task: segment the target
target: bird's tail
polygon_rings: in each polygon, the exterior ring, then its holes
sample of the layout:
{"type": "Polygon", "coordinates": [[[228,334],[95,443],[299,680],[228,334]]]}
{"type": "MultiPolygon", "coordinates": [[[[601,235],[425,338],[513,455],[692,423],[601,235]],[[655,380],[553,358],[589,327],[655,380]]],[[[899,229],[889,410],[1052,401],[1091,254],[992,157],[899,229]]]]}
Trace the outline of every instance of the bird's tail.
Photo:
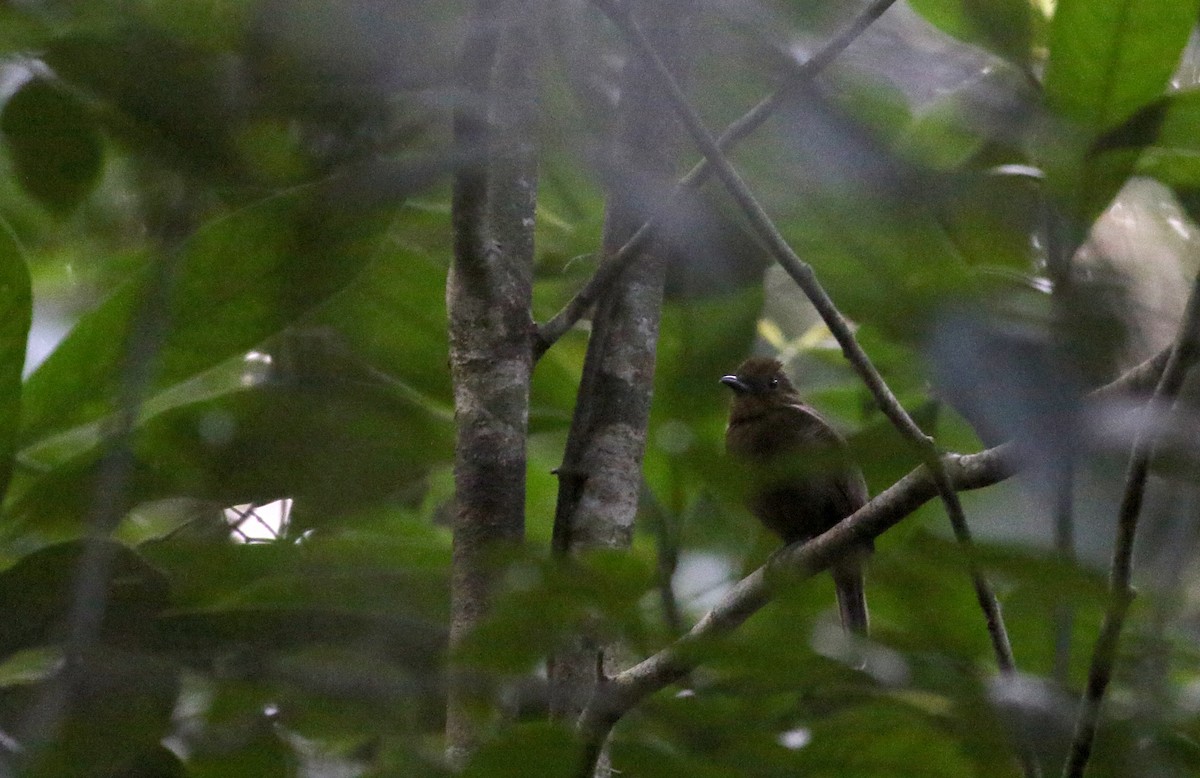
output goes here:
{"type": "Polygon", "coordinates": [[[833,572],[840,615],[843,628],[849,632],[864,637],[868,635],[869,617],[865,594],[865,583],[861,561],[856,560],[852,562],[845,562],[835,568],[833,572]]]}

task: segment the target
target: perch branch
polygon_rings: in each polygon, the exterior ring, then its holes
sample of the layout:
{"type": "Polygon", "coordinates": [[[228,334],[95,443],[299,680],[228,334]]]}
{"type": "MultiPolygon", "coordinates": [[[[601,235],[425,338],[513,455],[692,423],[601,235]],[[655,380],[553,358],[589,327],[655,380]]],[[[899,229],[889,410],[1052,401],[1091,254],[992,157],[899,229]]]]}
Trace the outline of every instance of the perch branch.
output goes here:
{"type": "MultiPolygon", "coordinates": [[[[1132,585],[1132,553],[1150,464],[1154,456],[1156,437],[1150,425],[1144,425],[1135,438],[1131,451],[1124,494],[1120,505],[1110,575],[1109,602],[1094,650],[1085,691],[1077,716],[1075,731],[1062,775],[1066,778],[1082,778],[1089,760],[1103,702],[1116,660],[1120,636],[1129,607],[1135,595],[1132,585]]],[[[1200,276],[1198,276],[1189,299],[1179,333],[1147,408],[1157,410],[1170,406],[1177,397],[1187,371],[1200,349],[1200,276]]]]}
{"type": "MultiPolygon", "coordinates": [[[[701,659],[698,649],[733,631],[771,599],[765,568],[759,568],[734,586],[720,602],[679,639],[653,655],[613,677],[601,688],[580,717],[579,730],[585,739],[604,738],[611,726],[645,697],[673,683],[695,668],[701,659]]],[[[937,487],[927,467],[921,465],[830,530],[806,543],[791,545],[774,558],[772,564],[802,575],[814,575],[840,554],[868,538],[877,537],[937,495],[937,487]]],[[[946,473],[956,490],[974,490],[998,483],[1018,472],[1021,461],[1012,442],[968,456],[947,455],[944,459],[946,473]]],[[[1163,374],[1170,348],[1088,395],[1091,402],[1103,402],[1122,395],[1141,392],[1163,374]]]]}
{"type": "MultiPolygon", "coordinates": [[[[854,336],[849,326],[817,279],[812,267],[798,257],[708,132],[681,89],[625,6],[611,0],[594,1],[624,33],[648,62],[689,133],[774,257],[806,294],[840,345],[845,356],[867,386],[885,415],[914,447],[928,470],[944,504],[958,542],[968,549],[973,542],[961,505],[934,441],[925,434],[901,405],[854,336]]],[[[989,584],[972,562],[972,580],[987,626],[998,665],[1002,672],[1012,672],[1015,664],[998,602],[989,584]]]]}

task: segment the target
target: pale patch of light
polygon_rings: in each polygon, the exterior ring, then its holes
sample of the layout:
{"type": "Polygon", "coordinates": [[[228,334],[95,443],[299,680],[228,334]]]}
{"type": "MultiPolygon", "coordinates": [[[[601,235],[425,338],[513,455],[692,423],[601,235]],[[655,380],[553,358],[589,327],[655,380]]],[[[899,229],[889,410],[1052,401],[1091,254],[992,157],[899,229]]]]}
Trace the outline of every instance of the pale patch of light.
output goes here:
{"type": "Polygon", "coordinates": [[[203,441],[208,445],[215,448],[223,447],[231,443],[237,433],[237,421],[229,412],[213,410],[201,416],[197,423],[197,431],[203,441]]]}
{"type": "Polygon", "coordinates": [[[678,691],[674,696],[678,699],[694,698],[696,694],[694,690],[690,688],[686,688],[678,691]]]}
{"type": "Polygon", "coordinates": [[[662,424],[657,431],[655,440],[659,448],[668,454],[679,455],[686,453],[692,447],[696,436],[688,425],[681,421],[673,419],[662,424]]]}
{"type": "Polygon", "coordinates": [[[241,379],[242,387],[252,387],[264,383],[270,377],[273,361],[270,354],[257,351],[249,351],[244,358],[244,367],[241,379]]]}
{"type": "Polygon", "coordinates": [[[1020,164],[1003,164],[988,169],[987,173],[991,175],[1022,177],[1040,180],[1044,178],[1044,172],[1038,168],[1033,166],[1020,164]]]}
{"type": "Polygon", "coordinates": [[[21,742],[0,729],[0,747],[11,753],[20,753],[24,750],[21,742]]]}
{"type": "Polygon", "coordinates": [[[225,509],[224,514],[231,528],[231,536],[235,542],[242,543],[267,542],[278,540],[286,528],[292,504],[290,497],[273,502],[260,505],[254,503],[234,506],[225,509]]]}
{"type": "Polygon", "coordinates": [[[899,687],[907,685],[912,676],[907,661],[902,654],[884,646],[846,632],[836,619],[821,619],[814,628],[810,644],[818,654],[868,674],[878,682],[886,686],[899,687]]]}
{"type": "Polygon", "coordinates": [[[812,742],[812,733],[808,728],[802,727],[798,727],[780,733],[777,738],[777,742],[786,749],[793,750],[800,750],[812,742]]]}
{"type": "Polygon", "coordinates": [[[1054,288],[1053,282],[1050,278],[1042,276],[1033,276],[1030,280],[1030,284],[1038,291],[1045,293],[1052,293],[1054,288]]]}
{"type": "Polygon", "coordinates": [[[680,558],[674,578],[677,593],[681,601],[687,603],[688,607],[706,612],[720,602],[736,581],[734,568],[726,557],[714,554],[702,553],[683,553],[680,558]]]}
{"type": "Polygon", "coordinates": [[[1167,223],[1178,235],[1186,240],[1192,237],[1191,231],[1187,224],[1179,216],[1170,216],[1166,219],[1167,223]]]}

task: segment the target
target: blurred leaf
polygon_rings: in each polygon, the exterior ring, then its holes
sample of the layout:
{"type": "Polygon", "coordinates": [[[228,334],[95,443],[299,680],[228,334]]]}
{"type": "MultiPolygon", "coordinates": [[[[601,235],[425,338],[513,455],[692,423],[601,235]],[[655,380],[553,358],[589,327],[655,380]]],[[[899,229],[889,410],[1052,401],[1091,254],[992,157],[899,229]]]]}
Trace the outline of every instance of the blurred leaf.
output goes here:
{"type": "MultiPolygon", "coordinates": [[[[155,388],[168,387],[252,347],[342,289],[381,248],[378,221],[333,211],[307,189],[269,198],[201,227],[182,247],[177,280],[172,284],[167,309],[169,331],[159,354],[155,388]]],[[[140,324],[145,296],[164,294],[151,273],[121,289],[98,308],[82,318],[69,335],[27,381],[21,439],[28,444],[43,436],[111,413],[132,328],[140,324]]]]}
{"type": "Polygon", "coordinates": [[[1040,228],[1042,194],[1036,181],[1020,176],[989,173],[965,172],[948,182],[936,205],[939,219],[964,259],[973,266],[985,270],[1000,270],[1027,275],[1035,269],[1034,236],[1040,228]]]}
{"type": "MultiPolygon", "coordinates": [[[[273,679],[297,694],[349,696],[369,706],[436,689],[445,651],[448,546],[443,533],[396,516],[373,531],[314,531],[300,543],[283,541],[255,544],[181,542],[174,539],[153,542],[143,547],[172,583],[175,608],[156,620],[153,646],[202,666],[241,668],[253,678],[273,679]],[[374,691],[353,692],[365,684],[374,691]]],[[[259,705],[273,700],[270,694],[259,705]]]]}
{"type": "Polygon", "coordinates": [[[1200,188],[1200,137],[1196,131],[1200,126],[1200,90],[1190,90],[1174,94],[1166,98],[1161,105],[1157,135],[1137,162],[1137,173],[1152,176],[1166,185],[1186,190],[1200,188]]]}
{"type": "MultiPolygon", "coordinates": [[[[328,519],[389,498],[420,481],[431,463],[451,460],[452,432],[449,413],[408,387],[368,368],[329,338],[300,339],[272,350],[280,364],[265,369],[237,358],[149,400],[135,425],[131,479],[123,493],[108,497],[120,500],[120,514],[140,503],[178,497],[201,499],[225,506],[291,497],[309,499],[328,519]]],[[[76,532],[95,498],[94,483],[106,447],[101,421],[51,437],[24,452],[27,460],[45,463],[38,473],[22,478],[9,507],[9,534],[22,527],[54,532],[76,532]]]]}
{"type": "Polygon", "coordinates": [[[924,778],[968,775],[971,771],[955,740],[908,709],[888,704],[878,704],[850,709],[811,721],[811,742],[796,752],[795,770],[806,775],[846,778],[885,775],[897,777],[908,776],[924,778]]]}
{"type": "Polygon", "coordinates": [[[241,42],[245,31],[247,14],[255,4],[239,0],[203,0],[187,3],[177,3],[172,0],[137,0],[135,5],[137,17],[142,21],[159,29],[175,38],[216,49],[232,48],[241,42]]]}
{"type": "Polygon", "coordinates": [[[109,130],[140,154],[148,152],[162,160],[201,172],[230,172],[237,164],[229,133],[234,108],[229,82],[228,63],[213,52],[205,52],[182,41],[142,27],[119,25],[115,29],[65,36],[51,44],[43,57],[59,76],[103,101],[109,130]]]}
{"type": "Polygon", "coordinates": [[[673,778],[682,774],[696,778],[734,778],[748,774],[743,770],[716,766],[705,756],[696,756],[662,741],[638,741],[618,736],[612,743],[614,772],[618,774],[629,774],[635,772],[641,778],[673,778]]]}
{"type": "Polygon", "coordinates": [[[417,674],[428,674],[434,670],[444,654],[444,636],[440,630],[418,621],[385,615],[372,616],[321,608],[247,607],[225,608],[209,612],[179,611],[163,615],[158,621],[155,648],[189,657],[193,660],[221,661],[243,651],[247,661],[253,663],[257,654],[266,657],[309,646],[346,646],[396,662],[401,667],[417,674]]]}
{"type": "Polygon", "coordinates": [[[173,602],[178,608],[207,613],[225,608],[290,609],[313,607],[353,614],[382,614],[436,623],[445,620],[448,607],[446,591],[449,550],[448,532],[400,514],[373,530],[316,530],[301,542],[235,543],[229,541],[202,543],[169,539],[144,544],[143,551],[172,581],[173,602]]]}
{"type": "Polygon", "coordinates": [[[898,152],[906,158],[938,170],[948,170],[960,167],[981,149],[986,139],[983,135],[971,128],[965,120],[964,112],[969,106],[969,100],[957,99],[952,95],[918,114],[906,129],[898,144],[898,152]]]}
{"type": "Polygon", "coordinates": [[[1034,15],[1030,0],[910,0],[910,6],[936,27],[961,40],[987,48],[1021,66],[1027,65],[1030,58],[1034,15]]]}
{"type": "Polygon", "coordinates": [[[150,628],[153,617],[168,604],[168,584],[164,576],[133,551],[119,544],[105,541],[92,542],[74,541],[44,548],[24,557],[14,565],[0,573],[0,605],[12,620],[0,636],[0,658],[16,651],[51,643],[65,637],[66,619],[75,596],[76,579],[86,554],[94,554],[108,560],[107,590],[102,634],[107,640],[120,641],[136,640],[150,628]]]}
{"type": "Polygon", "coordinates": [[[717,380],[734,369],[750,354],[763,297],[760,284],[719,297],[665,304],[660,328],[653,404],[643,474],[649,488],[670,514],[678,514],[702,493],[719,489],[722,481],[733,477],[723,452],[723,436],[728,410],[728,392],[717,380]]]}
{"type": "Polygon", "coordinates": [[[1050,190],[1060,198],[1072,222],[1071,250],[1082,241],[1091,222],[1103,211],[1131,173],[1142,148],[1153,140],[1156,113],[1138,115],[1138,111],[1163,97],[1196,20],[1197,4],[1191,0],[1064,0],[1058,4],[1051,26],[1049,60],[1044,81],[1047,105],[1067,123],[1040,153],[1050,190]]]}
{"type": "Polygon", "coordinates": [[[653,585],[647,564],[629,553],[605,553],[595,552],[578,564],[564,565],[557,560],[529,560],[513,562],[505,571],[504,579],[510,582],[510,588],[497,595],[490,616],[456,648],[456,659],[470,666],[507,674],[526,672],[545,656],[560,647],[569,636],[582,630],[592,635],[605,635],[637,646],[646,644],[646,614],[639,608],[641,599],[653,585]]]}
{"type": "Polygon", "coordinates": [[[252,775],[264,778],[292,778],[298,773],[298,760],[291,747],[265,722],[250,724],[247,732],[231,745],[225,744],[204,749],[189,757],[187,776],[194,778],[239,778],[252,775]]]}
{"type": "Polygon", "coordinates": [[[1049,57],[1045,79],[1046,98],[1050,107],[1093,137],[1120,124],[1140,108],[1163,95],[1196,20],[1198,7],[1194,0],[1060,0],[1052,20],[1049,57]]]}
{"type": "MultiPolygon", "coordinates": [[[[63,711],[64,717],[49,739],[26,752],[20,774],[40,778],[90,778],[97,775],[131,778],[181,775],[182,771],[177,759],[163,750],[160,742],[168,733],[179,687],[174,666],[155,657],[97,646],[78,659],[80,663],[70,705],[63,711]]],[[[45,693],[40,688],[33,692],[39,695],[45,693]]],[[[13,727],[13,722],[5,722],[6,728],[13,727]]]]}
{"type": "Polygon", "coordinates": [[[52,677],[62,662],[62,651],[57,648],[39,647],[15,651],[0,661],[0,688],[5,689],[10,687],[34,684],[52,677]]]}
{"type": "Polygon", "coordinates": [[[577,775],[581,756],[578,743],[572,732],[560,725],[541,723],[537,724],[519,724],[510,728],[497,738],[484,744],[475,754],[462,774],[466,778],[564,778],[577,775]]]}
{"type": "Polygon", "coordinates": [[[938,182],[927,173],[897,157],[885,143],[874,125],[864,124],[820,96],[809,95],[784,109],[785,142],[790,152],[777,167],[777,173],[793,184],[792,201],[779,225],[799,255],[810,261],[826,288],[849,318],[881,327],[892,336],[915,338],[941,299],[970,290],[973,281],[961,256],[936,218],[925,194],[938,182]]]}
{"type": "Polygon", "coordinates": [[[30,275],[19,246],[6,225],[0,225],[0,498],[7,490],[16,451],[21,414],[22,392],[22,373],[26,356],[26,346],[30,330],[32,306],[30,275]]]}
{"type": "Polygon", "coordinates": [[[32,78],[5,103],[0,119],[0,126],[11,155],[18,179],[29,194],[52,211],[63,215],[75,208],[94,188],[100,175],[103,162],[103,143],[92,116],[78,97],[60,85],[42,78],[32,78]]]}

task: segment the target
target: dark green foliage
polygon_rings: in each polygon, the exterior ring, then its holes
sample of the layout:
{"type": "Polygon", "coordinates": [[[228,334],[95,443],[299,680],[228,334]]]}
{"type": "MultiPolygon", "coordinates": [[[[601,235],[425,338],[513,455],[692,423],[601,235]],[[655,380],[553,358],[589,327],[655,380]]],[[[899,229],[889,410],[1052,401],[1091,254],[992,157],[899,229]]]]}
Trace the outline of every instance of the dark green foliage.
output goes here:
{"type": "MultiPolygon", "coordinates": [[[[40,776],[290,776],[323,766],[367,776],[442,776],[453,483],[454,402],[447,360],[445,289],[452,239],[446,182],[465,152],[448,142],[463,3],[288,0],[7,3],[0,10],[4,92],[0,136],[0,771],[40,776]],[[84,559],[101,558],[103,608],[55,726],[40,726],[38,713],[58,686],[84,559]],[[245,541],[271,502],[287,498],[288,520],[245,541]],[[90,522],[110,509],[120,519],[110,538],[98,539],[90,522]],[[23,378],[27,348],[40,362],[23,378]]],[[[615,726],[613,765],[628,776],[1018,776],[1018,740],[1058,773],[1102,615],[1111,526],[1133,422],[1123,409],[1090,409],[1077,395],[1163,344],[1192,265],[1200,189],[1200,96],[1195,53],[1183,54],[1198,14],[1195,0],[1059,0],[1053,18],[1027,0],[915,0],[890,12],[730,156],[798,254],[812,266],[901,402],[945,450],[971,452],[1020,431],[1029,478],[966,497],[966,514],[980,541],[973,560],[997,587],[1021,676],[1000,683],[965,559],[936,503],[925,506],[880,538],[867,576],[873,636],[860,656],[838,629],[827,575],[790,585],[736,632],[695,646],[696,671],[650,696],[615,726]],[[1077,561],[1054,553],[1052,467],[1068,449],[1077,454],[1077,561]],[[1064,279],[1054,263],[1078,246],[1116,197],[1128,219],[1104,217],[1096,242],[1064,279]],[[1061,630],[1071,637],[1069,657],[1054,645],[1061,630]]],[[[657,246],[670,259],[635,543],[629,552],[550,560],[557,477],[587,342],[583,327],[569,333],[536,364],[530,408],[526,545],[488,559],[501,583],[489,618],[452,658],[502,689],[513,719],[496,721],[461,775],[576,776],[582,752],[569,722],[546,724],[545,657],[579,634],[623,645],[617,664],[650,656],[695,622],[725,585],[764,561],[774,546],[741,505],[743,485],[721,449],[728,399],[717,381],[752,352],[780,355],[803,394],[845,433],[875,495],[918,463],[786,277],[763,278],[763,247],[724,190],[712,183],[667,211],[657,246]]],[[[1156,467],[1137,597],[1094,761],[1094,776],[1193,775],[1200,769],[1195,577],[1195,401],[1185,396],[1156,467]]],[[[628,52],[589,5],[558,3],[543,8],[537,242],[532,320],[552,317],[597,268],[609,186],[637,177],[608,157],[614,67],[628,52]]],[[[697,24],[688,89],[710,128],[737,118],[857,13],[859,3],[767,1],[706,7],[697,24]]]]}
{"type": "Polygon", "coordinates": [[[101,172],[104,153],[102,140],[93,118],[79,97],[60,84],[34,77],[6,102],[0,118],[0,127],[11,154],[17,178],[29,194],[51,210],[60,213],[71,211],[94,188],[101,172]]]}

